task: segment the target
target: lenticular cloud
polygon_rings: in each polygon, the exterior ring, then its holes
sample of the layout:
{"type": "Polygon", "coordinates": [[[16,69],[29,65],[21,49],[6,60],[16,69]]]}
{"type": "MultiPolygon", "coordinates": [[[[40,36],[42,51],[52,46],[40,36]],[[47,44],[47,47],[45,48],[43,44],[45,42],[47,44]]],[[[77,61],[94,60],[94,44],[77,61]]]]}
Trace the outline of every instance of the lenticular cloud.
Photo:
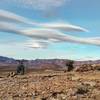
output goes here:
{"type": "Polygon", "coordinates": [[[35,48],[33,49],[42,48],[47,48],[49,44],[48,42],[44,41],[29,41],[24,45],[30,48],[35,48]]]}
{"type": "Polygon", "coordinates": [[[13,26],[13,24],[5,23],[0,23],[0,31],[3,32],[15,33],[21,35],[23,35],[29,37],[34,39],[32,40],[40,40],[39,42],[35,41],[31,43],[33,44],[29,44],[29,47],[36,48],[46,48],[50,42],[56,43],[59,42],[57,43],[62,42],[69,42],[76,43],[87,44],[96,45],[100,46],[100,40],[89,38],[84,38],[72,36],[67,34],[63,34],[63,33],[57,30],[49,29],[39,29],[37,28],[36,30],[36,28],[24,30],[20,30],[16,27],[13,26]],[[47,40],[48,42],[48,43],[46,42],[47,40]]]}
{"type": "Polygon", "coordinates": [[[32,38],[34,40],[41,40],[39,41],[35,41],[31,43],[33,44],[28,44],[29,47],[36,48],[46,48],[51,41],[52,43],[67,42],[78,43],[85,44],[89,44],[96,45],[100,46],[100,38],[94,38],[96,37],[90,38],[85,38],[73,36],[66,34],[63,33],[63,31],[69,32],[67,31],[73,32],[71,31],[75,32],[73,31],[82,32],[87,32],[88,30],[83,28],[79,26],[69,24],[65,23],[43,23],[33,22],[26,18],[18,15],[11,12],[6,11],[4,10],[0,10],[0,32],[5,32],[22,35],[32,38]],[[25,24],[26,25],[31,25],[31,28],[30,26],[25,29],[19,29],[19,27],[16,27],[21,25],[21,23],[25,24]],[[38,28],[34,28],[35,25],[38,28]],[[13,21],[13,25],[12,23],[13,21]]]}
{"type": "Polygon", "coordinates": [[[8,11],[2,10],[0,10],[0,21],[3,21],[10,22],[8,21],[20,24],[25,24],[35,26],[46,28],[54,29],[58,29],[63,31],[67,31],[68,32],[69,31],[74,32],[72,31],[83,32],[87,32],[88,30],[79,26],[66,23],[40,23],[33,21],[29,20],[29,19],[16,14],[8,11]]]}

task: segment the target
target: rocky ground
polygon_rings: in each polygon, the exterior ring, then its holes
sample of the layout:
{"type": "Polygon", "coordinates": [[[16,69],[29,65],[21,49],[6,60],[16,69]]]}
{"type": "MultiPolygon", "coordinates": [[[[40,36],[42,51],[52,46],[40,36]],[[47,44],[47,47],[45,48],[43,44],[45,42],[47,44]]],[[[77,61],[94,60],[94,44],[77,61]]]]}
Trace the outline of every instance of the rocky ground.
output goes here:
{"type": "Polygon", "coordinates": [[[41,72],[31,72],[24,75],[19,75],[12,77],[8,75],[8,72],[0,72],[0,100],[100,100],[100,71],[96,71],[78,72],[72,71],[72,72],[54,71],[45,71],[41,72]]]}

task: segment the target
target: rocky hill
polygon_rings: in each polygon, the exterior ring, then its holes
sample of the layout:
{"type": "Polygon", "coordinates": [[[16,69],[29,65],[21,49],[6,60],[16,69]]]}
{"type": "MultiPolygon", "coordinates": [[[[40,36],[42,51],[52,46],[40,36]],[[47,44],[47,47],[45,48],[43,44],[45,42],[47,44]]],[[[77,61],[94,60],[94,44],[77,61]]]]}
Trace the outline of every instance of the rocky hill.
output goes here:
{"type": "MultiPolygon", "coordinates": [[[[67,66],[65,65],[67,64],[72,60],[64,59],[37,59],[35,60],[23,60],[24,62],[24,66],[25,64],[26,68],[33,69],[48,69],[51,70],[49,69],[53,70],[51,69],[56,70],[62,70],[66,69],[67,66]]],[[[5,69],[3,68],[10,69],[15,69],[18,65],[18,63],[16,59],[6,57],[0,56],[0,69],[5,69]]],[[[73,61],[73,66],[76,70],[76,68],[80,68],[82,66],[83,68],[83,65],[95,65],[93,64],[97,65],[100,65],[100,60],[95,60],[97,61],[73,61]]]]}
{"type": "MultiPolygon", "coordinates": [[[[65,69],[66,67],[66,63],[67,63],[72,60],[60,59],[37,59],[35,60],[23,60],[24,64],[26,67],[26,68],[33,69],[52,69],[59,70],[57,69],[61,70],[59,69],[65,69]]],[[[5,69],[3,68],[10,69],[15,69],[18,65],[18,61],[15,59],[6,57],[0,56],[0,69],[5,69]]]]}

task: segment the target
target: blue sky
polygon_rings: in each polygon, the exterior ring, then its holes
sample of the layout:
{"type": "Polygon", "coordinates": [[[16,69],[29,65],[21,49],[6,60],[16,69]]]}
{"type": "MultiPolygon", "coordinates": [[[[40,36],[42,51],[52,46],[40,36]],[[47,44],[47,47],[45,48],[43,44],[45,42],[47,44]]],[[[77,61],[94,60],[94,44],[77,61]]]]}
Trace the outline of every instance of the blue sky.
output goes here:
{"type": "MultiPolygon", "coordinates": [[[[34,3],[31,7],[30,5],[26,3],[26,5],[22,2],[17,3],[16,0],[11,0],[9,3],[9,0],[1,0],[0,3],[0,9],[2,9],[13,12],[21,16],[23,16],[30,19],[34,21],[42,22],[61,21],[67,22],[70,23],[84,27],[90,31],[88,33],[84,32],[65,32],[65,34],[67,34],[82,37],[100,37],[100,0],[69,0],[65,2],[60,6],[58,7],[54,5],[51,10],[49,7],[48,9],[44,8],[45,9],[40,8],[40,9],[32,7],[34,6],[34,3]]],[[[24,41],[25,41],[30,38],[23,36],[17,35],[8,33],[0,32],[0,55],[5,56],[16,58],[34,59],[41,58],[63,58],[77,60],[97,59],[100,59],[100,47],[98,46],[84,44],[66,43],[60,43],[51,45],[46,49],[39,49],[25,48],[24,46],[20,45],[17,44],[24,41]]],[[[45,2],[44,2],[43,6],[45,6],[45,2]]],[[[33,1],[35,0],[31,0],[29,1],[33,1]]],[[[58,1],[62,1],[64,0],[60,0],[58,1]]],[[[29,0],[25,0],[27,1],[29,0]]]]}

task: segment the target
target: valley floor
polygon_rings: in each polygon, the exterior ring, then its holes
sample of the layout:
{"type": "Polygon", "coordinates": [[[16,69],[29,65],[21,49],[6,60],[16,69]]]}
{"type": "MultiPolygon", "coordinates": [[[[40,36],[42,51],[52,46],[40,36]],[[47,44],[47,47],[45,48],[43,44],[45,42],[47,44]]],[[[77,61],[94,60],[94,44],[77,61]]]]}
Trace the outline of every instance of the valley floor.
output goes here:
{"type": "Polygon", "coordinates": [[[24,75],[18,75],[13,77],[7,76],[8,74],[8,72],[0,72],[0,100],[100,100],[100,71],[81,72],[72,72],[54,71],[42,71],[40,72],[31,72],[24,75]]]}

